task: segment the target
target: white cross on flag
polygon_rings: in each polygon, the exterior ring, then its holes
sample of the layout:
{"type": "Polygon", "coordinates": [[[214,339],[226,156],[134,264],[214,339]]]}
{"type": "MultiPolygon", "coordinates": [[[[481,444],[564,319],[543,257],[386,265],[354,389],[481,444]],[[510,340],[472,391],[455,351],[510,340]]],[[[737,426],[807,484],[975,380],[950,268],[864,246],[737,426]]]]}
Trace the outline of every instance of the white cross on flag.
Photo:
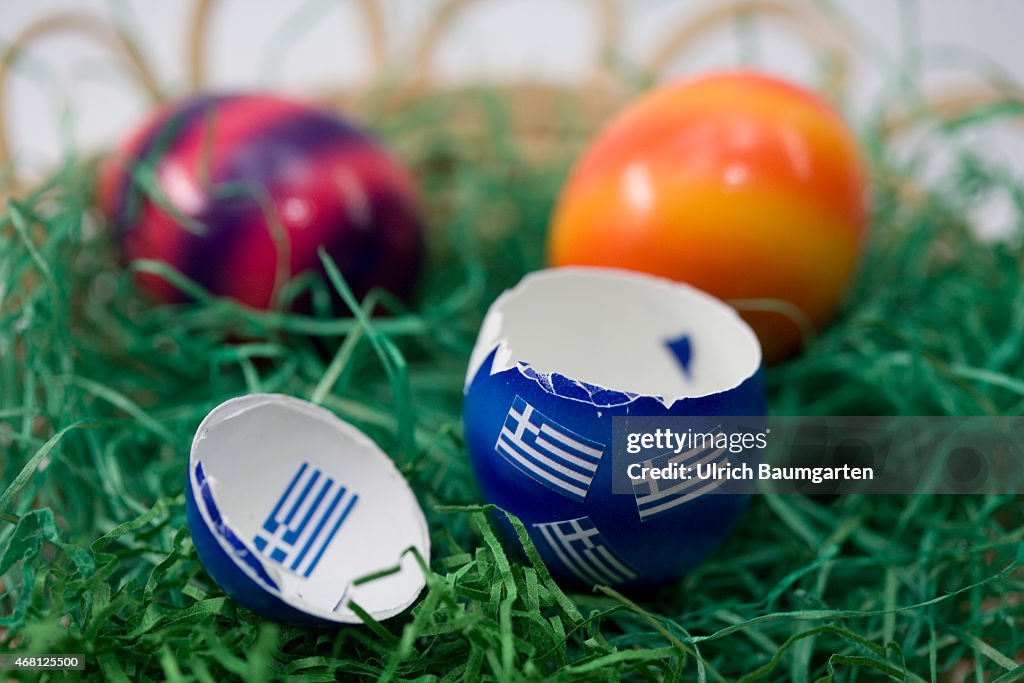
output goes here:
{"type": "Polygon", "coordinates": [[[357,502],[359,496],[318,469],[303,463],[285,489],[254,539],[254,545],[261,554],[296,574],[308,579],[357,502]]]}
{"type": "MultiPolygon", "coordinates": [[[[710,444],[706,447],[702,446],[677,454],[669,453],[643,462],[642,467],[660,469],[674,463],[690,468],[690,479],[655,479],[651,478],[631,480],[640,517],[642,521],[677,507],[704,494],[718,486],[721,482],[717,478],[705,480],[696,478],[695,469],[697,465],[708,465],[713,462],[721,464],[727,459],[727,448],[715,448],[714,443],[715,439],[709,439],[710,444]]],[[[721,432],[719,428],[711,432],[716,435],[721,432]]]]}
{"type": "Polygon", "coordinates": [[[604,449],[604,445],[585,438],[551,419],[526,402],[523,398],[516,396],[506,418],[495,446],[496,451],[524,473],[548,487],[578,501],[584,500],[599,465],[604,449]]]}
{"type": "Polygon", "coordinates": [[[623,583],[637,576],[608,546],[604,538],[588,516],[575,519],[548,523],[533,524],[539,530],[544,540],[556,556],[569,571],[587,585],[614,585],[623,583]]]}

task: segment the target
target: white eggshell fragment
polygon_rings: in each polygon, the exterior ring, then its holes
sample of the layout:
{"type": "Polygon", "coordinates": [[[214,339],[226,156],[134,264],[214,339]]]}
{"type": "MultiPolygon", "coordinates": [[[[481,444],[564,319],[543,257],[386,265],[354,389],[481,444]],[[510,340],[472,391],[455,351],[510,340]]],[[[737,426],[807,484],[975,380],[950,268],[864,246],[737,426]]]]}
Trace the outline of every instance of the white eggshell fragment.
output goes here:
{"type": "Polygon", "coordinates": [[[229,595],[253,611],[280,621],[315,625],[361,623],[353,602],[379,621],[400,613],[415,601],[426,582],[412,548],[429,564],[430,542],[426,521],[413,493],[388,456],[365,434],[322,407],[281,394],[254,394],[232,399],[215,408],[197,429],[189,459],[187,494],[188,522],[200,558],[208,572],[229,595]],[[356,580],[394,568],[398,570],[363,583],[356,580]]]}

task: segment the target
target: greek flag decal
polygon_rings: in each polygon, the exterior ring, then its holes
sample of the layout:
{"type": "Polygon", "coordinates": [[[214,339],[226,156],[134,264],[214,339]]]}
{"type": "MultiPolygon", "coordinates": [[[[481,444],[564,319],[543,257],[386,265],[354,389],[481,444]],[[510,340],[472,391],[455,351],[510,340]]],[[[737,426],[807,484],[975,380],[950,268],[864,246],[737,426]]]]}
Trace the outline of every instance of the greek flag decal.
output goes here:
{"type": "Polygon", "coordinates": [[[611,585],[620,584],[635,578],[636,574],[609,548],[604,538],[588,516],[575,519],[546,523],[538,523],[533,525],[541,534],[547,545],[563,565],[586,585],[611,585]]]}
{"type": "Polygon", "coordinates": [[[259,553],[287,569],[307,578],[311,575],[358,500],[358,495],[307,463],[302,463],[254,538],[254,544],[259,553]]]}
{"type": "MultiPolygon", "coordinates": [[[[686,503],[712,490],[722,483],[719,479],[702,480],[694,477],[690,479],[643,479],[631,480],[634,494],[641,521],[654,517],[686,503]]],[[[700,446],[678,454],[671,453],[662,455],[643,462],[643,467],[652,468],[663,468],[674,463],[691,468],[691,472],[699,465],[710,465],[713,461],[721,464],[728,458],[726,448],[714,448],[714,439],[710,439],[707,447],[700,446]]],[[[716,435],[721,432],[719,428],[710,432],[716,435]]]]}
{"type": "Polygon", "coordinates": [[[603,454],[604,446],[579,435],[541,413],[519,396],[515,396],[495,446],[496,451],[522,472],[548,487],[578,501],[584,501],[603,454]]]}

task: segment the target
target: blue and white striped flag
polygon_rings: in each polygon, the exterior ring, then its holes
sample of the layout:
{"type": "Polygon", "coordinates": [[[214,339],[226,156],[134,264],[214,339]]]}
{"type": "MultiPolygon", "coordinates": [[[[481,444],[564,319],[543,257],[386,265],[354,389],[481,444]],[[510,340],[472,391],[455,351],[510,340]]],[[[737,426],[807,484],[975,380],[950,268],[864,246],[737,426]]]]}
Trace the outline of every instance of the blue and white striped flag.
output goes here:
{"type": "Polygon", "coordinates": [[[552,489],[579,501],[584,501],[604,451],[604,445],[590,440],[577,434],[538,411],[521,397],[516,396],[509,411],[495,446],[496,451],[524,473],[552,489]]]}
{"type": "MultiPolygon", "coordinates": [[[[641,521],[651,518],[692,500],[708,492],[721,484],[719,479],[703,480],[696,478],[696,465],[706,465],[715,462],[722,464],[726,461],[728,453],[726,448],[715,448],[713,437],[707,447],[701,446],[678,454],[668,453],[643,462],[642,466],[646,468],[663,468],[673,463],[690,468],[691,479],[652,479],[632,480],[632,485],[641,521]]],[[[717,435],[721,430],[717,428],[710,433],[717,435]]]]}
{"type": "Polygon", "coordinates": [[[635,572],[631,569],[612,551],[599,531],[588,516],[575,519],[548,523],[538,523],[533,525],[541,534],[546,543],[565,567],[585,584],[592,585],[614,585],[623,583],[636,577],[635,572]]]}
{"type": "Polygon", "coordinates": [[[309,578],[358,500],[358,496],[320,470],[303,463],[287,486],[254,539],[255,548],[264,556],[303,577],[309,578]]]}

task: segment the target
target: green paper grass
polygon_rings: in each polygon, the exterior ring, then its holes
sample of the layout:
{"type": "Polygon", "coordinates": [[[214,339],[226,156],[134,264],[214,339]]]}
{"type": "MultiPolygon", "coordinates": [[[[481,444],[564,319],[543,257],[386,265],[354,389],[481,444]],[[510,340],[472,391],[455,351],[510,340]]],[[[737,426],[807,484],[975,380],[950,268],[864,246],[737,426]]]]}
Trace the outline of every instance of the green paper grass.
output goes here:
{"type": "MultiPolygon", "coordinates": [[[[475,138],[458,137],[443,125],[451,114],[444,99],[419,103],[388,119],[380,131],[417,171],[429,217],[430,262],[413,310],[376,293],[353,318],[335,319],[253,311],[208,296],[159,263],[137,262],[134,269],[162,275],[196,291],[196,305],[153,307],[140,298],[112,255],[111,241],[92,205],[93,168],[73,162],[30,195],[5,204],[0,226],[0,650],[85,654],[86,677],[122,681],[159,680],[333,681],[340,677],[395,680],[817,681],[1018,680],[1022,675],[1022,513],[1015,496],[850,496],[827,503],[794,496],[755,498],[725,546],[677,585],[630,597],[604,587],[587,594],[565,594],[551,578],[518,524],[523,553],[502,545],[470,475],[460,419],[464,370],[483,312],[498,293],[541,264],[547,218],[571,159],[529,160],[509,132],[501,97],[483,94],[492,125],[475,138]],[[202,416],[228,397],[257,390],[314,399],[369,433],[393,457],[426,508],[434,551],[425,593],[407,616],[340,629],[301,629],[264,621],[229,600],[201,569],[185,526],[183,492],[188,444],[202,416]],[[366,317],[379,304],[390,316],[366,317]]],[[[1021,239],[986,246],[970,236],[970,211],[991,192],[1009,192],[1019,209],[1022,195],[1012,178],[965,152],[942,179],[910,192],[926,160],[894,158],[878,135],[867,135],[874,170],[872,240],[846,311],[795,360],[768,372],[772,411],[781,414],[1019,415],[1024,407],[1024,297],[1021,239]]],[[[989,117],[981,114],[935,133],[942,141],[989,117]]],[[[341,287],[338,280],[294,286],[341,287]]]]}

